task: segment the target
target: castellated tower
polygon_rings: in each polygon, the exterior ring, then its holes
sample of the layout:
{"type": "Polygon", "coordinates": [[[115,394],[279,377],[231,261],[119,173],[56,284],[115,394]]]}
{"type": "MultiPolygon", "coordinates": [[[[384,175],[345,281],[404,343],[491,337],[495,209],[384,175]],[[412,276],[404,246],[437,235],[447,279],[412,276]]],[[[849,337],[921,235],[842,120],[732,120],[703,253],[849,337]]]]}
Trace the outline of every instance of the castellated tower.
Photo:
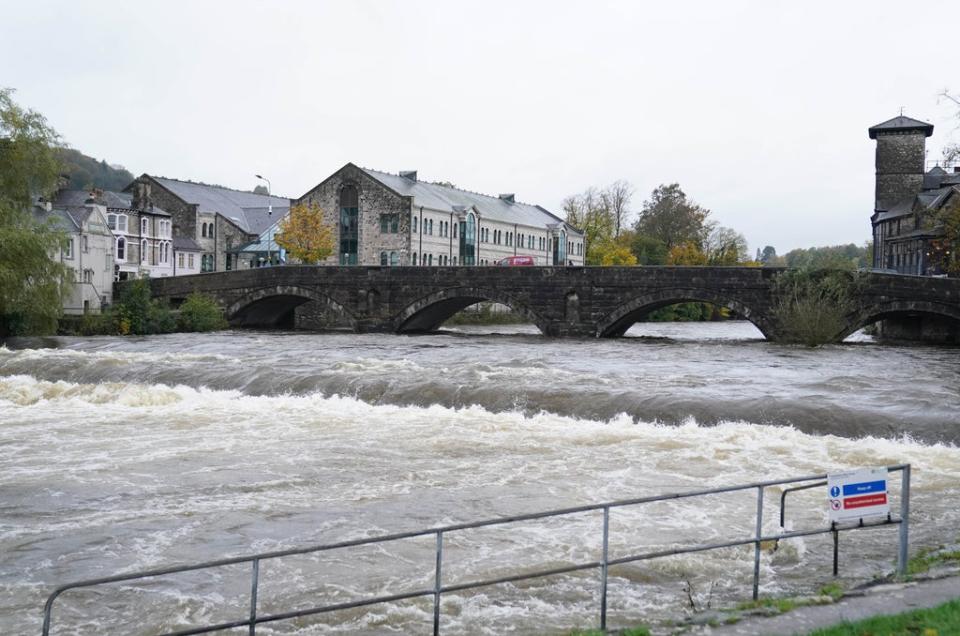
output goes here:
{"type": "Polygon", "coordinates": [[[921,192],[925,165],[925,139],[933,134],[933,125],[901,115],[869,128],[869,137],[876,140],[876,168],[875,211],[887,211],[897,203],[913,197],[921,192]]]}

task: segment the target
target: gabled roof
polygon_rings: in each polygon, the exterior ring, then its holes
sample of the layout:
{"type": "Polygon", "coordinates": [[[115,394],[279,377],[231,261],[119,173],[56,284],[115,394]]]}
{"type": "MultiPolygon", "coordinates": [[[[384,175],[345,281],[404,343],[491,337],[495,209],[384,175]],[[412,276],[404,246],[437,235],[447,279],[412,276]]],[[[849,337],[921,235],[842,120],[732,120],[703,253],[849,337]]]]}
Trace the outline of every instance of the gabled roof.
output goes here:
{"type": "Polygon", "coordinates": [[[185,202],[196,205],[201,213],[217,213],[232,222],[245,232],[253,234],[259,234],[288,212],[290,205],[290,199],[276,196],[263,195],[216,186],[160,177],[149,177],[185,202]],[[268,207],[273,204],[272,215],[268,214],[268,207]]]}
{"type": "Polygon", "coordinates": [[[203,250],[194,239],[187,237],[181,237],[175,236],[172,238],[173,248],[176,251],[195,251],[199,252],[203,250]]]}
{"type": "Polygon", "coordinates": [[[81,226],[64,208],[54,208],[49,211],[40,205],[33,208],[33,215],[36,220],[41,223],[50,223],[55,227],[64,231],[71,233],[78,231],[81,226]]]}
{"type": "Polygon", "coordinates": [[[474,208],[478,211],[481,217],[507,223],[515,223],[535,227],[543,227],[564,221],[540,206],[515,201],[511,203],[508,199],[464,190],[448,186],[415,180],[397,175],[360,167],[364,173],[402,196],[413,197],[414,206],[444,212],[458,212],[465,209],[474,208]]]}
{"type": "Polygon", "coordinates": [[[931,137],[934,128],[932,124],[901,115],[871,127],[868,130],[869,137],[875,140],[878,133],[908,132],[912,131],[923,132],[926,137],[931,137]]]}
{"type": "MultiPolygon", "coordinates": [[[[96,197],[88,190],[61,190],[57,194],[54,205],[73,207],[81,207],[85,205],[87,200],[93,197],[97,203],[111,209],[128,210],[140,212],[132,207],[132,195],[128,193],[109,191],[98,192],[96,197]]],[[[170,214],[159,208],[155,207],[144,212],[160,216],[170,216],[170,214]]]]}

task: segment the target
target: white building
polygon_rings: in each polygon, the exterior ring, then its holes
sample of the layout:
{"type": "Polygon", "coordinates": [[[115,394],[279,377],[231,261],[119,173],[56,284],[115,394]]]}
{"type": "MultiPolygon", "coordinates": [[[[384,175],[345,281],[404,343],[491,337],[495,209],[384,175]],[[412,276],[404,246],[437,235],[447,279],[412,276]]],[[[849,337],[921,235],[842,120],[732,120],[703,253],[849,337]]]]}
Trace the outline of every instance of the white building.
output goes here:
{"type": "Polygon", "coordinates": [[[63,249],[58,249],[51,257],[68,266],[73,272],[74,282],[70,291],[64,298],[64,314],[98,313],[113,302],[112,294],[114,267],[114,236],[107,226],[105,206],[97,202],[86,193],[86,197],[80,205],[68,205],[58,201],[53,203],[47,201],[34,208],[34,216],[42,222],[50,222],[64,231],[68,237],[68,241],[63,249]]]}

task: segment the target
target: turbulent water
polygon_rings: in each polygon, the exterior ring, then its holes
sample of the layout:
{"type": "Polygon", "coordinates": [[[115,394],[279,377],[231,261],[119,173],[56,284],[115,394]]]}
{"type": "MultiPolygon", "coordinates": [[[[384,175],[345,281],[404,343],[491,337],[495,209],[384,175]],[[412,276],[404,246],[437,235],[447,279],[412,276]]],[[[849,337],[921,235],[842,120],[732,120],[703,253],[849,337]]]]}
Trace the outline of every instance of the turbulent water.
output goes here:
{"type": "MultiPolygon", "coordinates": [[[[12,341],[0,350],[0,634],[39,634],[42,604],[52,588],[65,582],[136,570],[576,505],[855,467],[910,462],[914,468],[912,547],[956,541],[960,516],[960,349],[886,347],[863,341],[813,350],[767,344],[749,323],[640,325],[620,340],[547,340],[528,327],[466,328],[429,336],[231,332],[134,338],[64,338],[12,341]]],[[[64,595],[58,600],[53,633],[150,633],[246,616],[248,610],[249,565],[64,595]]],[[[277,612],[433,586],[433,539],[417,540],[263,563],[259,612],[277,612]]],[[[611,568],[609,603],[613,627],[681,615],[691,603],[734,601],[749,594],[752,548],[735,548],[611,568]]],[[[444,595],[441,621],[446,634],[553,633],[596,624],[599,585],[596,571],[444,595]]],[[[591,514],[452,534],[445,539],[445,585],[599,558],[600,515],[591,514]]],[[[611,558],[683,544],[742,538],[753,532],[754,492],[615,510],[611,515],[611,558]]],[[[428,633],[433,603],[427,598],[262,626],[261,633],[428,633]]],[[[764,594],[810,591],[829,579],[830,539],[789,540],[763,553],[761,587],[764,594]]],[[[848,584],[891,571],[897,531],[892,527],[843,534],[840,571],[848,584]]],[[[808,490],[791,501],[790,527],[822,527],[827,517],[821,492],[808,490]]],[[[769,489],[765,531],[777,532],[777,489],[769,489]]]]}

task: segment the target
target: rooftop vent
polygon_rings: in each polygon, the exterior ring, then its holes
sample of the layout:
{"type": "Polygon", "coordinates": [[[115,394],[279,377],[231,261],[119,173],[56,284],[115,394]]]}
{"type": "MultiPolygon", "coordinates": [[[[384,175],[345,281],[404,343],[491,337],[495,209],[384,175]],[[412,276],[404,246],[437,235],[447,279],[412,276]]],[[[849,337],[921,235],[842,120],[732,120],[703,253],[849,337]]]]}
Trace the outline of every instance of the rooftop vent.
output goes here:
{"type": "Polygon", "coordinates": [[[511,204],[515,203],[515,195],[512,193],[505,194],[499,194],[499,198],[504,201],[511,204]]]}
{"type": "Polygon", "coordinates": [[[418,179],[416,170],[411,171],[400,171],[399,175],[403,178],[416,182],[418,179]]]}

